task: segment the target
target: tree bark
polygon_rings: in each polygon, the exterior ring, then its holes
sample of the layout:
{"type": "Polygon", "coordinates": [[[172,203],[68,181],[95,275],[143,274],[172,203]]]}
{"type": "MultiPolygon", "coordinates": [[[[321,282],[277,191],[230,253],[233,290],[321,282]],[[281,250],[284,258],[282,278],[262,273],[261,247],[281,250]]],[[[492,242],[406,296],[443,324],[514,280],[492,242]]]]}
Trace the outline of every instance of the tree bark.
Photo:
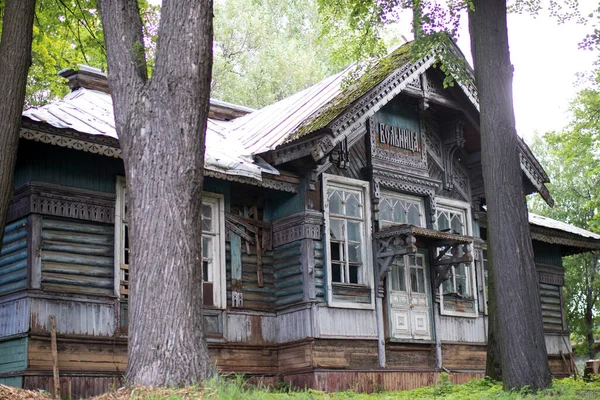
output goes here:
{"type": "Polygon", "coordinates": [[[35,0],[7,0],[5,4],[2,31],[0,42],[0,108],[0,250],[2,246],[3,234],[9,207],[14,193],[14,172],[16,163],[23,106],[26,92],[27,76],[31,61],[31,55],[33,20],[35,9],[35,0]]]}
{"type": "Polygon", "coordinates": [[[208,353],[203,326],[201,227],[201,200],[204,166],[204,139],[208,114],[212,61],[212,0],[163,0],[155,68],[152,79],[148,80],[142,42],[142,25],[136,0],[100,0],[100,8],[108,53],[109,83],[113,99],[117,130],[123,152],[128,190],[131,234],[129,354],[127,378],[132,385],[171,386],[199,382],[213,375],[214,369],[208,353]]]}
{"type": "Polygon", "coordinates": [[[512,91],[513,68],[510,61],[506,21],[507,15],[506,2],[501,0],[473,0],[474,10],[469,12],[469,19],[472,53],[474,61],[476,82],[479,92],[482,153],[482,164],[487,206],[488,228],[488,240],[492,259],[490,272],[493,280],[496,324],[494,335],[499,347],[502,376],[505,389],[528,387],[535,389],[548,387],[551,381],[544,336],[539,293],[539,286],[535,269],[525,196],[523,189],[513,106],[512,91]]]}
{"type": "Polygon", "coordinates": [[[496,304],[496,291],[492,271],[493,267],[492,262],[491,249],[488,243],[488,295],[487,299],[488,321],[487,351],[486,364],[486,376],[487,376],[497,381],[502,381],[502,371],[500,357],[500,346],[497,337],[498,326],[496,304]]]}

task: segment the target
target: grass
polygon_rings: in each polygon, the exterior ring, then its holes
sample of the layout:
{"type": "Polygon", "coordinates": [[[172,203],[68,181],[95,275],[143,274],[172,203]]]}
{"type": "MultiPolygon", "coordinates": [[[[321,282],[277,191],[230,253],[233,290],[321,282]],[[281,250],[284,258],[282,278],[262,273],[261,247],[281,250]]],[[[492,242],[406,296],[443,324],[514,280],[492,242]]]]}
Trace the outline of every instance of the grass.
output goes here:
{"type": "Polygon", "coordinates": [[[213,399],[236,400],[274,400],[279,399],[288,400],[345,400],[349,399],[376,400],[392,399],[396,400],[415,399],[477,400],[482,399],[518,400],[551,399],[583,400],[600,398],[600,380],[585,382],[581,379],[568,378],[560,380],[555,380],[550,388],[536,393],[526,390],[504,392],[502,388],[502,384],[488,379],[476,379],[464,384],[454,385],[445,376],[434,386],[406,391],[385,391],[371,394],[357,393],[350,391],[331,393],[327,393],[311,390],[290,391],[288,386],[284,384],[278,386],[278,390],[247,385],[241,375],[232,377],[219,377],[208,382],[202,387],[188,387],[180,389],[162,389],[134,388],[124,389],[98,397],[98,400],[161,400],[213,399]]]}

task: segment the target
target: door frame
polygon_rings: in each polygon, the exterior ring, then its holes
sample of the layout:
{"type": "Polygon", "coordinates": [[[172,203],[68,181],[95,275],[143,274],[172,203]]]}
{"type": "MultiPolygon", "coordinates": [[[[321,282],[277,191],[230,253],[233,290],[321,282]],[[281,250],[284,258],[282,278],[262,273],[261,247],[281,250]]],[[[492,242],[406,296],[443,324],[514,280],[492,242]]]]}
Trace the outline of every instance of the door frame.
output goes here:
{"type": "MultiPolygon", "coordinates": [[[[431,279],[431,269],[429,261],[430,257],[429,250],[428,248],[418,248],[416,253],[424,257],[425,280],[426,279],[425,285],[427,292],[427,297],[429,304],[429,325],[431,333],[431,339],[418,339],[394,338],[392,337],[391,300],[391,281],[389,278],[391,275],[391,266],[386,277],[386,300],[387,322],[387,338],[390,342],[401,343],[415,343],[428,344],[435,343],[436,333],[434,322],[434,314],[433,299],[431,279]]],[[[407,279],[407,288],[409,284],[407,279]]]]}

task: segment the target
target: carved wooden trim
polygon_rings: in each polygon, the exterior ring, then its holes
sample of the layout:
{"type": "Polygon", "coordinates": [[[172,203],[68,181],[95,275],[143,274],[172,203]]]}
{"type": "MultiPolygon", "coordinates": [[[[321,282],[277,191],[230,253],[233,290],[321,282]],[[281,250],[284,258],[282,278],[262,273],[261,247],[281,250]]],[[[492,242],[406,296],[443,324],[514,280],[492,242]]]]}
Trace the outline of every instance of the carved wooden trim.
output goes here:
{"type": "Polygon", "coordinates": [[[113,224],[115,213],[115,198],[114,194],[34,182],[30,182],[16,190],[14,199],[9,212],[9,220],[13,220],[32,213],[36,214],[47,215],[113,224]]]}
{"type": "Polygon", "coordinates": [[[62,147],[106,156],[116,158],[122,158],[122,150],[118,147],[118,143],[114,138],[114,145],[110,145],[108,140],[103,144],[98,140],[93,140],[94,136],[90,135],[77,134],[73,132],[67,132],[60,134],[22,128],[20,134],[21,139],[30,140],[47,144],[56,145],[62,147]]]}
{"type": "Polygon", "coordinates": [[[305,239],[310,239],[321,240],[321,227],[323,224],[323,216],[321,212],[305,211],[294,215],[277,220],[273,222],[273,246],[276,247],[295,241],[305,239]]]}
{"type": "Polygon", "coordinates": [[[387,171],[376,169],[378,170],[373,170],[373,182],[379,187],[394,189],[408,194],[412,194],[420,196],[434,197],[440,186],[441,182],[427,177],[408,175],[402,173],[398,171],[387,171]]]}
{"type": "Polygon", "coordinates": [[[564,277],[562,276],[549,273],[545,272],[539,272],[538,270],[538,281],[541,283],[559,286],[564,286],[564,277]]]}
{"type": "Polygon", "coordinates": [[[427,156],[426,142],[423,138],[422,129],[419,133],[420,137],[420,144],[421,148],[418,156],[405,156],[397,153],[377,146],[377,123],[374,118],[369,118],[367,123],[372,157],[389,164],[395,168],[399,165],[401,165],[422,170],[427,168],[427,156]]]}
{"type": "Polygon", "coordinates": [[[214,170],[205,169],[205,176],[223,180],[247,184],[290,193],[298,193],[298,185],[293,183],[280,181],[273,179],[263,178],[261,182],[252,178],[226,174],[222,172],[212,171],[214,170]]]}

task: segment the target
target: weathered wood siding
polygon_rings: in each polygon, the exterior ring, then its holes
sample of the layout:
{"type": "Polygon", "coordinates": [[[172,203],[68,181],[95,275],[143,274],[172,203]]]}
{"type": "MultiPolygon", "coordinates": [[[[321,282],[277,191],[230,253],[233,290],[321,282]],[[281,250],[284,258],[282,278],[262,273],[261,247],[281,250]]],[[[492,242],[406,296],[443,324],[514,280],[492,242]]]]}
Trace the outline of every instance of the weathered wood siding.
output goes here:
{"type": "Polygon", "coordinates": [[[25,337],[0,342],[0,374],[25,370],[27,368],[28,344],[28,339],[25,337]]]}
{"type": "Polygon", "coordinates": [[[21,376],[15,376],[11,377],[0,377],[0,383],[1,385],[10,386],[18,388],[22,388],[23,386],[23,377],[21,376]]]}
{"type": "Polygon", "coordinates": [[[377,324],[374,310],[345,309],[341,308],[317,307],[318,337],[327,338],[377,339],[377,324]]]}
{"type": "Polygon", "coordinates": [[[124,176],[124,168],[122,160],[81,151],[25,140],[20,141],[14,180],[16,189],[25,183],[36,181],[111,193],[115,193],[117,175],[124,176]]]}
{"type": "Polygon", "coordinates": [[[386,346],[386,364],[387,368],[398,369],[421,370],[431,369],[435,368],[435,360],[434,345],[430,344],[404,343],[388,343],[386,346]]]}
{"type": "MultiPolygon", "coordinates": [[[[63,373],[101,372],[112,373],[120,371],[125,371],[127,363],[127,344],[126,340],[109,339],[101,341],[93,340],[85,341],[81,340],[76,341],[58,336],[57,340],[58,368],[63,373]]],[[[37,370],[52,371],[52,358],[50,336],[37,336],[29,339],[27,359],[30,369],[37,370]]]]}
{"type": "Polygon", "coordinates": [[[302,258],[302,240],[297,240],[275,248],[274,263],[275,292],[276,298],[276,305],[279,307],[302,301],[304,296],[303,283],[302,258]]]}
{"type": "Polygon", "coordinates": [[[442,362],[444,367],[450,370],[484,371],[486,367],[486,359],[487,345],[454,344],[442,344],[442,362]]]}
{"type": "Polygon", "coordinates": [[[114,335],[116,318],[115,314],[116,302],[109,299],[77,298],[59,298],[46,296],[44,297],[34,297],[30,299],[31,325],[32,332],[49,332],[49,317],[54,314],[56,322],[56,329],[58,334],[88,335],[99,336],[110,336],[114,335]]]}
{"type": "Polygon", "coordinates": [[[377,349],[377,342],[373,340],[345,340],[315,340],[312,353],[313,367],[317,368],[338,369],[372,369],[377,368],[378,364],[377,349]]]}
{"type": "Polygon", "coordinates": [[[570,338],[568,334],[551,334],[545,333],[545,341],[548,355],[557,355],[564,354],[568,355],[572,351],[571,349],[570,338]]]}
{"type": "Polygon", "coordinates": [[[277,343],[285,343],[292,342],[311,337],[313,337],[313,316],[311,308],[305,308],[298,310],[288,310],[277,312],[277,343]]]}
{"type": "Polygon", "coordinates": [[[364,135],[348,150],[349,160],[347,168],[340,168],[334,163],[326,172],[330,174],[361,180],[365,179],[364,170],[367,166],[367,162],[366,139],[364,135]]]}
{"type": "Polygon", "coordinates": [[[230,372],[256,374],[264,374],[273,375],[277,374],[277,349],[274,347],[256,347],[244,345],[228,344],[215,344],[209,345],[209,352],[213,361],[221,372],[230,372]]]}
{"type": "Polygon", "coordinates": [[[545,330],[562,330],[562,311],[560,295],[561,288],[560,286],[541,283],[539,284],[540,290],[540,296],[543,322],[545,330]]]}
{"type": "Polygon", "coordinates": [[[27,218],[23,218],[7,225],[5,229],[1,252],[0,253],[0,295],[27,288],[27,266],[28,258],[27,239],[27,218]]]}
{"type": "Polygon", "coordinates": [[[302,343],[296,343],[291,345],[280,347],[278,353],[278,367],[280,373],[287,373],[294,371],[311,368],[312,366],[312,342],[306,342],[302,343]]]}
{"type": "Polygon", "coordinates": [[[534,257],[536,264],[542,264],[558,266],[562,266],[562,260],[561,247],[556,245],[549,244],[536,241],[533,241],[534,257]]]}
{"type": "MultiPolygon", "coordinates": [[[[59,381],[60,391],[62,398],[85,399],[114,391],[115,389],[123,386],[124,381],[122,372],[109,376],[60,376],[59,381]]],[[[43,390],[49,393],[53,393],[54,387],[54,382],[52,374],[41,376],[25,376],[22,380],[22,388],[30,390],[43,390]]]]}
{"type": "Polygon", "coordinates": [[[324,246],[322,241],[318,241],[314,240],[314,264],[314,275],[315,293],[318,300],[324,302],[327,283],[326,279],[326,270],[324,254],[324,246]]]}
{"type": "Polygon", "coordinates": [[[469,318],[460,318],[449,316],[440,316],[440,325],[437,332],[441,341],[454,342],[477,343],[487,343],[487,317],[469,318]]]}
{"type": "Polygon", "coordinates": [[[110,225],[103,225],[80,221],[65,220],[43,217],[42,222],[42,231],[41,260],[42,264],[41,281],[43,290],[60,292],[110,296],[114,295],[114,227],[110,225]]]}
{"type": "Polygon", "coordinates": [[[7,296],[10,298],[5,298],[0,305],[0,338],[26,333],[29,329],[29,300],[26,296],[25,291],[18,294],[19,297],[7,296]]]}
{"type": "Polygon", "coordinates": [[[275,344],[277,337],[276,316],[272,314],[240,310],[240,311],[231,310],[227,312],[227,318],[225,338],[228,342],[236,342],[250,344],[275,344]]]}

